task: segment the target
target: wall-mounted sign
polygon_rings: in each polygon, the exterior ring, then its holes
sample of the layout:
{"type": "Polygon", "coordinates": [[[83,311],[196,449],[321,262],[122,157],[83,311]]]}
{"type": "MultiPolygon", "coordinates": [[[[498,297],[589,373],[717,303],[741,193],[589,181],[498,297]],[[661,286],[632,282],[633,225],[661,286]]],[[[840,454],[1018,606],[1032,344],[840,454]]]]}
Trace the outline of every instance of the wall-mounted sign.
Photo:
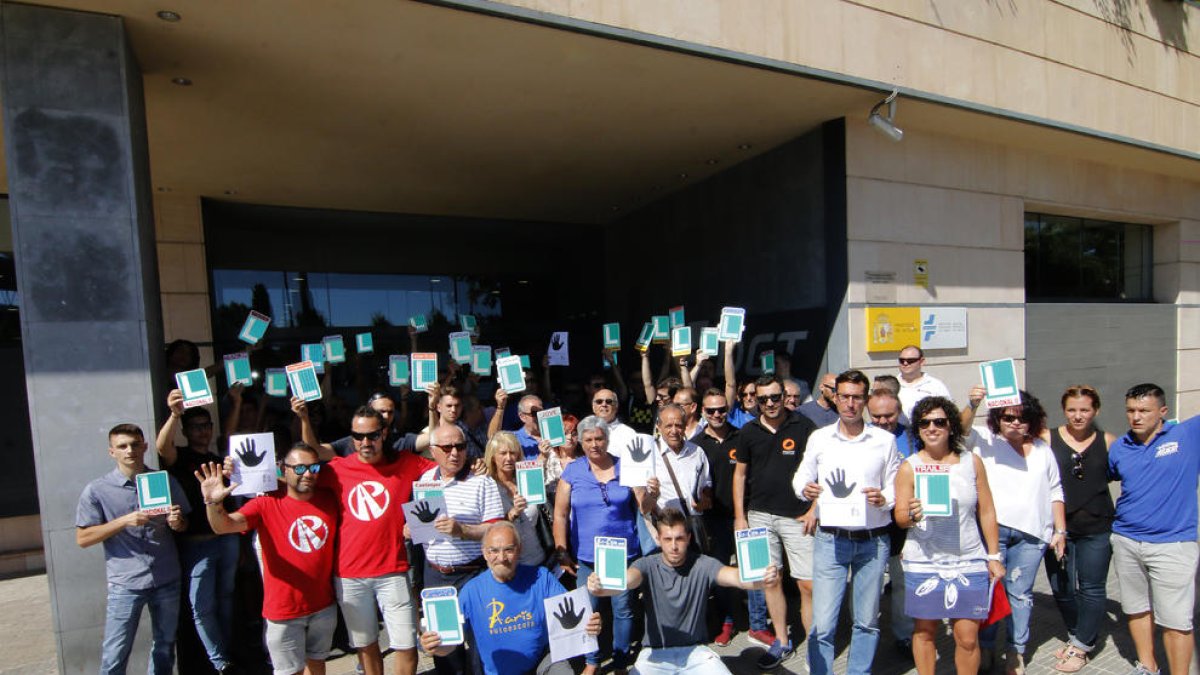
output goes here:
{"type": "Polygon", "coordinates": [[[926,350],[951,349],[965,349],[968,345],[968,317],[966,308],[952,307],[867,307],[866,312],[866,351],[870,353],[899,351],[908,345],[917,345],[926,350]]]}

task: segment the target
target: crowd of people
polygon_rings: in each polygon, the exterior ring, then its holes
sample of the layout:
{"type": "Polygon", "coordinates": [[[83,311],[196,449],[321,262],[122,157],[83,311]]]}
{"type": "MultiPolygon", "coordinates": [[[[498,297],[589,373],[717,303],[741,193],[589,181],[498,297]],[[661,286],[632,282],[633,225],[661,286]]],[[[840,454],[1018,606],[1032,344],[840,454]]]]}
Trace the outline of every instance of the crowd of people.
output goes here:
{"type": "Polygon", "coordinates": [[[787,355],[776,355],[777,373],[738,379],[728,341],[720,380],[712,357],[666,357],[656,378],[650,365],[658,347],[643,352],[629,387],[612,353],[603,355],[607,367],[555,397],[551,377],[526,372],[526,391],[514,396],[454,363],[428,391],[380,389],[339,421],[327,371],[324,401],[291,400],[283,411],[242,386],[229,387],[219,435],[209,408],[185,407],[182,392],[173,389],[155,443],[159,465],[169,473],[170,508],[157,516],[138,509],[137,475],[147,472],[147,438],[135,424],[117,424],[108,434],[108,450],[116,468],[84,487],[76,514],[79,546],[103,544],[109,589],[101,672],[124,673],[142,608],[149,607],[153,641],[150,673],[171,673],[177,625],[193,626],[212,671],[258,673],[258,665],[238,661],[238,640],[263,643],[275,674],[323,673],[335,639],[357,654],[361,673],[383,673],[382,624],[397,675],[417,672],[418,648],[431,655],[437,673],[595,673],[607,657],[616,673],[729,673],[718,651],[731,643],[744,605],[748,640],[762,647],[757,667],[771,671],[793,658],[801,641],[812,675],[833,673],[836,634],[847,593],[851,625],[847,673],[870,673],[878,650],[880,607],[888,581],[894,646],[924,675],[935,672],[935,638],[949,625],[957,673],[970,675],[1002,665],[1007,675],[1024,675],[1035,578],[1043,565],[1065,626],[1054,669],[1068,674],[1084,669],[1100,644],[1109,566],[1116,570],[1123,613],[1138,657],[1131,675],[1159,674],[1153,639],[1159,630],[1171,675],[1186,673],[1192,658],[1200,462],[1200,418],[1170,422],[1164,391],[1153,383],[1132,386],[1124,401],[1129,430],[1118,437],[1096,427],[1101,396],[1088,385],[1071,386],[1060,395],[1064,422],[1054,427],[1038,399],[1022,390],[1017,404],[987,409],[982,385],[968,391],[960,408],[943,382],[924,370],[924,352],[912,345],[899,352],[899,374],[870,378],[856,370],[822,375],[815,391],[791,376],[787,355]],[[231,435],[274,432],[279,488],[253,497],[233,497],[231,435]],[[549,658],[549,620],[576,628],[586,612],[566,601],[549,617],[543,601],[585,588],[593,606],[585,632],[606,639],[577,664],[549,658]],[[420,619],[420,590],[454,586],[468,635],[464,645],[448,645],[420,619]],[[240,562],[252,561],[262,593],[260,630],[234,633],[240,562]],[[766,532],[770,562],[761,581],[744,582],[737,568],[736,531],[766,532]],[[627,587],[607,589],[597,576],[597,537],[626,541],[627,587]],[[425,513],[438,535],[415,546],[402,507],[431,490],[444,497],[446,513],[425,513]],[[544,472],[547,504],[531,504],[517,484],[520,462],[535,462],[544,472]],[[566,441],[555,445],[540,436],[538,412],[561,406],[566,441]],[[788,626],[788,596],[797,600],[801,626],[788,626]],[[1002,621],[992,621],[998,595],[1012,608],[1002,621]],[[630,480],[631,472],[653,454],[649,475],[630,480]],[[1109,481],[1122,483],[1115,504],[1109,481]]]}

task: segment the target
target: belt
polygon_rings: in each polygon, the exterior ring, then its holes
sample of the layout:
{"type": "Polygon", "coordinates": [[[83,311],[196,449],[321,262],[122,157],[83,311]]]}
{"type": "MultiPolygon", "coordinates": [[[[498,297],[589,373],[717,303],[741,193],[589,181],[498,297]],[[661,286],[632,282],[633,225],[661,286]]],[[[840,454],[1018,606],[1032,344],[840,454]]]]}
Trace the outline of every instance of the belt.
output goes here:
{"type": "Polygon", "coordinates": [[[872,529],[861,530],[857,529],[853,530],[833,527],[827,527],[821,526],[820,530],[836,537],[845,538],[854,541],[863,541],[887,534],[889,529],[888,525],[872,529]]]}
{"type": "Polygon", "coordinates": [[[442,566],[426,559],[426,564],[432,569],[444,575],[450,575],[481,570],[485,567],[485,563],[481,557],[462,565],[442,566]]]}

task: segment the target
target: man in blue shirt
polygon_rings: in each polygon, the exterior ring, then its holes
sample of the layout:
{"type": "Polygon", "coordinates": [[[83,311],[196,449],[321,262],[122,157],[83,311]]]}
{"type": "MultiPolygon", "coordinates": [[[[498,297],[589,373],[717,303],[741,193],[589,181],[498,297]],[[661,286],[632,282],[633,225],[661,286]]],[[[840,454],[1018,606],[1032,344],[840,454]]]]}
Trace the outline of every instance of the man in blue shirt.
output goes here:
{"type": "Polygon", "coordinates": [[[110,429],[108,452],[117,465],[113,471],[90,482],[79,497],[76,520],[77,545],[85,548],[101,542],[104,547],[108,593],[100,673],[124,673],[143,607],[149,605],[153,637],[149,672],[153,675],[170,675],[174,661],[174,645],[180,601],[180,565],[171,531],[185,531],[190,506],[179,483],[169,475],[171,502],[167,514],[153,515],[140,511],[135,476],[148,471],[143,461],[147,447],[142,430],[134,424],[120,424],[110,429]]]}
{"type": "Polygon", "coordinates": [[[1113,442],[1109,450],[1109,473],[1111,479],[1121,481],[1121,494],[1116,504],[1116,515],[1112,530],[1113,566],[1117,572],[1122,609],[1128,620],[1138,659],[1132,675],[1156,675],[1159,671],[1155,658],[1153,640],[1155,623],[1161,628],[1170,673],[1187,673],[1194,648],[1192,623],[1198,555],[1197,534],[1197,489],[1200,478],[1200,416],[1181,423],[1166,422],[1168,410],[1163,389],[1153,384],[1139,384],[1126,393],[1126,414],[1131,430],[1113,442]]]}
{"type": "MultiPolygon", "coordinates": [[[[459,596],[460,607],[486,675],[511,674],[574,675],[568,661],[550,663],[549,636],[543,600],[567,592],[545,567],[518,565],[521,548],[520,538],[514,526],[506,520],[493,524],[483,536],[483,552],[490,573],[479,575],[463,586],[459,596]]],[[[438,633],[429,631],[420,636],[421,645],[426,652],[441,656],[449,654],[454,647],[442,647],[438,633]]],[[[593,613],[587,627],[588,634],[597,635],[601,632],[601,614],[593,613]]]]}

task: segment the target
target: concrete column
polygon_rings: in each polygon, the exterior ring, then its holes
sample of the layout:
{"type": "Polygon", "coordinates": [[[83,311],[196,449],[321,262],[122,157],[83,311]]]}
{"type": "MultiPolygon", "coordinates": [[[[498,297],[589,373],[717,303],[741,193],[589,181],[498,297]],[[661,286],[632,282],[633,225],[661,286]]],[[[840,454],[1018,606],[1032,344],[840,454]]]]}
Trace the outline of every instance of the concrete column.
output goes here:
{"type": "MultiPolygon", "coordinates": [[[[18,284],[22,294],[21,325],[42,524],[60,673],[97,672],[103,627],[106,590],[102,547],[81,550],[75,543],[74,519],[78,495],[87,482],[114,467],[106,451],[106,431],[119,421],[140,424],[152,443],[161,358],[162,332],[151,208],[141,76],[118,17],[6,3],[0,5],[4,128],[18,284]]],[[[130,672],[144,669],[148,622],[145,617],[130,672]]]]}

